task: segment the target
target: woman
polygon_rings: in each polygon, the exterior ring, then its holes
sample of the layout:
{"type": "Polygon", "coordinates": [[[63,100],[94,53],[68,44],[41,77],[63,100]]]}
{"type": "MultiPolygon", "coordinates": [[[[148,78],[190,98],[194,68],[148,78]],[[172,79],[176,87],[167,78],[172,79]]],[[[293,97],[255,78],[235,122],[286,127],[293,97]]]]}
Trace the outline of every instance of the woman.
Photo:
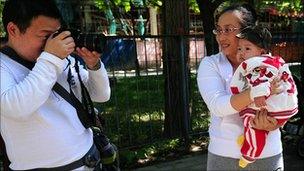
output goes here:
{"type": "MultiPolygon", "coordinates": [[[[243,125],[238,113],[240,111],[248,105],[253,102],[254,96],[253,89],[244,91],[236,95],[232,95],[229,88],[231,79],[234,72],[240,63],[237,59],[236,55],[237,53],[238,39],[236,36],[244,27],[256,25],[256,15],[254,10],[247,5],[235,5],[227,8],[220,13],[216,24],[216,28],[213,32],[216,36],[221,52],[203,59],[199,67],[197,80],[200,92],[210,111],[211,117],[211,121],[209,129],[210,141],[208,148],[208,155],[207,170],[240,170],[238,160],[241,156],[240,147],[237,143],[237,139],[243,132],[243,125]]],[[[259,160],[247,167],[248,170],[282,170],[283,166],[282,145],[280,131],[275,129],[279,126],[274,118],[267,117],[267,111],[263,110],[257,112],[256,117],[250,122],[253,128],[270,131],[267,138],[267,142],[259,160]]],[[[277,85],[272,85],[272,89],[277,89],[277,85]]]]}

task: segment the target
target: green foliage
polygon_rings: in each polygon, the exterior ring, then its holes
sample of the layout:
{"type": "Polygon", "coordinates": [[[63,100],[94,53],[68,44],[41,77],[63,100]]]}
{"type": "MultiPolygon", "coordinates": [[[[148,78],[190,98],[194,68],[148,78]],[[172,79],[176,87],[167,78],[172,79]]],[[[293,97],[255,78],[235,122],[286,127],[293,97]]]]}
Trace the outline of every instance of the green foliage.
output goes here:
{"type": "Polygon", "coordinates": [[[0,37],[4,37],[5,35],[5,31],[2,21],[2,13],[4,5],[4,1],[0,0],[0,37]]]}
{"type": "MultiPolygon", "coordinates": [[[[99,9],[104,10],[109,7],[111,8],[115,5],[116,6],[122,7],[125,11],[125,12],[129,12],[132,4],[136,7],[154,7],[158,8],[162,6],[163,2],[163,0],[111,0],[113,1],[108,0],[109,1],[101,0],[94,0],[95,4],[99,9]],[[113,5],[112,1],[113,2],[115,3],[113,5]]],[[[189,4],[191,11],[192,9],[195,13],[199,13],[199,10],[196,0],[189,0],[189,4]]]]}
{"type": "Polygon", "coordinates": [[[201,13],[200,12],[199,7],[196,1],[197,0],[189,0],[189,6],[192,11],[197,14],[201,13]]]}
{"type": "Polygon", "coordinates": [[[275,8],[281,13],[295,12],[299,12],[303,11],[303,7],[304,3],[302,0],[279,0],[281,1],[275,0],[263,0],[256,4],[256,6],[258,9],[275,8]]]}
{"type": "Polygon", "coordinates": [[[102,0],[94,0],[95,5],[96,5],[99,9],[104,10],[108,8],[112,8],[116,6],[121,7],[126,11],[124,12],[128,12],[131,10],[131,6],[132,4],[136,7],[148,7],[150,6],[155,7],[159,7],[162,5],[162,1],[160,0],[106,0],[108,1],[102,0]]]}

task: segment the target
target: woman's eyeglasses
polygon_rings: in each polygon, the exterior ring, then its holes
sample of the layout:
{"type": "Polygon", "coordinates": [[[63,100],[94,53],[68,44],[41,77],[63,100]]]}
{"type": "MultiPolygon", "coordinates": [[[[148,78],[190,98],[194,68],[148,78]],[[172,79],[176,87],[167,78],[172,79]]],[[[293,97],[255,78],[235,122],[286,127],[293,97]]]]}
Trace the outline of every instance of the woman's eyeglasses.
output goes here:
{"type": "Polygon", "coordinates": [[[237,31],[235,30],[239,30],[239,28],[233,27],[228,27],[223,29],[219,28],[213,29],[213,34],[218,35],[222,34],[227,35],[231,33],[237,31]]]}

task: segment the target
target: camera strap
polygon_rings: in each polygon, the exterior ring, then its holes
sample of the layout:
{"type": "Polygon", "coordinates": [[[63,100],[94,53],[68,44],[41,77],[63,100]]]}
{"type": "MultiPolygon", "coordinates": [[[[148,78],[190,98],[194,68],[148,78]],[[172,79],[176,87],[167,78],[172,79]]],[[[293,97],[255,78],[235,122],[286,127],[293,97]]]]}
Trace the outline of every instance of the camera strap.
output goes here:
{"type": "MultiPolygon", "coordinates": [[[[88,128],[93,126],[97,126],[96,124],[96,120],[94,108],[93,103],[91,99],[87,89],[82,81],[80,76],[78,62],[76,58],[75,59],[75,69],[77,73],[80,82],[81,90],[82,102],[78,100],[78,99],[73,92],[71,87],[72,77],[70,65],[67,66],[69,68],[67,81],[68,81],[70,89],[70,92],[69,92],[57,82],[55,84],[52,89],[69,103],[76,109],[78,117],[85,128],[88,128]]],[[[20,57],[15,51],[15,50],[8,46],[4,46],[4,47],[0,49],[0,53],[1,52],[5,54],[13,60],[29,69],[30,71],[35,65],[35,63],[33,62],[28,61],[20,57]]],[[[70,63],[69,59],[66,58],[69,62],[70,63]]]]}

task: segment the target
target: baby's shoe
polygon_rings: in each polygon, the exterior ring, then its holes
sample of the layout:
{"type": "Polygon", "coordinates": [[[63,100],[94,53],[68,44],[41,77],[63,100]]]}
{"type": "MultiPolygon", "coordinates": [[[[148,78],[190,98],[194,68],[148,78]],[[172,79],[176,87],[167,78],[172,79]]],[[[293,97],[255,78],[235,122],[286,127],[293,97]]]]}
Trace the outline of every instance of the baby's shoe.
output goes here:
{"type": "Polygon", "coordinates": [[[243,145],[244,141],[244,135],[240,135],[237,139],[237,144],[241,147],[243,145]]]}
{"type": "Polygon", "coordinates": [[[249,160],[245,158],[244,159],[243,155],[239,161],[239,165],[241,168],[245,168],[247,165],[255,161],[253,160],[249,160]]]}

